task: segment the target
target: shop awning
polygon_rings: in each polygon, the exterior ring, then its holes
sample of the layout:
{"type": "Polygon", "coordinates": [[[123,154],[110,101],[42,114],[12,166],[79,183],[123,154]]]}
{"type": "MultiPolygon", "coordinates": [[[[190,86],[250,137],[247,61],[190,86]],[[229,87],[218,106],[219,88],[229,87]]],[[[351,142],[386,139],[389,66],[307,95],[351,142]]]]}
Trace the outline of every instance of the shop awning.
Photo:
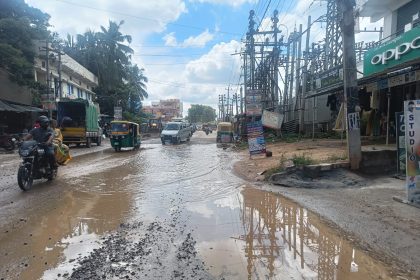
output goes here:
{"type": "Polygon", "coordinates": [[[45,110],[39,108],[26,105],[24,105],[14,104],[6,101],[0,100],[0,111],[4,111],[20,113],[27,112],[45,112],[45,110]]]}

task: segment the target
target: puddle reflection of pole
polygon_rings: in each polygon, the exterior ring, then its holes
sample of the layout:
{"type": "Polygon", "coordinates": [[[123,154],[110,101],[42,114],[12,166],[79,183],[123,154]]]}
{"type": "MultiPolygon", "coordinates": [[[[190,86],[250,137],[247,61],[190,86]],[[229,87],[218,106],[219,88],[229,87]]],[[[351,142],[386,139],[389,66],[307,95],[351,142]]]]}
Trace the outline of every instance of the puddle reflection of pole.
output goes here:
{"type": "Polygon", "coordinates": [[[245,255],[247,262],[248,279],[252,279],[253,274],[257,275],[261,266],[257,267],[255,260],[269,271],[270,278],[274,277],[276,260],[281,261],[280,257],[286,246],[293,255],[294,259],[299,261],[301,270],[305,268],[305,264],[313,271],[318,273],[318,279],[345,279],[350,269],[352,252],[344,248],[341,240],[320,223],[319,218],[298,205],[273,194],[249,188],[242,191],[243,198],[241,218],[245,235],[236,238],[245,242],[245,255]],[[304,253],[304,247],[317,254],[317,258],[305,260],[304,253]],[[282,239],[280,243],[276,235],[277,231],[282,239]],[[338,264],[334,263],[338,256],[338,264]]]}

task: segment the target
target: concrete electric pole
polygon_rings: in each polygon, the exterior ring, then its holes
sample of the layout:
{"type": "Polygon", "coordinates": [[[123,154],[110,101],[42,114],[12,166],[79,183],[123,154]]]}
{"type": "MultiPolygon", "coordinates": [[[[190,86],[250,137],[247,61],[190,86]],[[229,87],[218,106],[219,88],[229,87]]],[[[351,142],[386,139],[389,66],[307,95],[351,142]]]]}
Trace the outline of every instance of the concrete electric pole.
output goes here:
{"type": "Polygon", "coordinates": [[[343,44],[343,59],[344,93],[344,109],[346,122],[348,154],[350,164],[350,168],[354,170],[359,168],[361,160],[360,120],[358,109],[358,99],[357,76],[356,61],[354,45],[355,45],[355,40],[354,25],[355,27],[354,12],[355,0],[338,0],[338,5],[343,44]]]}

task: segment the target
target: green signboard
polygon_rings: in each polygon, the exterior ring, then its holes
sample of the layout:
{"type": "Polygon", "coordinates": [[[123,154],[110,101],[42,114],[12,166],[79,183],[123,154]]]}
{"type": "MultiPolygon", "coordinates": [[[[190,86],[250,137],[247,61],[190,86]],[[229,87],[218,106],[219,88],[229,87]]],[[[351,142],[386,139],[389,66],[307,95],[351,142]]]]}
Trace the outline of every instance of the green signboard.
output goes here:
{"type": "Polygon", "coordinates": [[[420,59],[420,25],[407,32],[381,45],[367,51],[364,55],[364,75],[368,76],[372,74],[382,72],[397,65],[416,59],[420,59]]]}

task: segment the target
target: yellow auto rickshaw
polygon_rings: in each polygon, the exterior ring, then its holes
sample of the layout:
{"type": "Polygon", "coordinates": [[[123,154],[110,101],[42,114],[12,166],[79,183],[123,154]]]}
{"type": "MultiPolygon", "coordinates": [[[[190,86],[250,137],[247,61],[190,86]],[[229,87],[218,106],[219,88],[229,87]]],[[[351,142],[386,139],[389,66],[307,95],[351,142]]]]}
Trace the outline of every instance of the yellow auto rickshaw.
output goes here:
{"type": "Polygon", "coordinates": [[[115,151],[121,151],[121,147],[122,148],[132,147],[134,149],[140,149],[141,139],[139,130],[139,126],[137,123],[126,121],[111,121],[111,130],[110,139],[111,145],[115,151]]]}
{"type": "Polygon", "coordinates": [[[233,125],[229,122],[220,122],[217,126],[217,133],[216,142],[219,143],[232,143],[233,141],[233,125]]]}

